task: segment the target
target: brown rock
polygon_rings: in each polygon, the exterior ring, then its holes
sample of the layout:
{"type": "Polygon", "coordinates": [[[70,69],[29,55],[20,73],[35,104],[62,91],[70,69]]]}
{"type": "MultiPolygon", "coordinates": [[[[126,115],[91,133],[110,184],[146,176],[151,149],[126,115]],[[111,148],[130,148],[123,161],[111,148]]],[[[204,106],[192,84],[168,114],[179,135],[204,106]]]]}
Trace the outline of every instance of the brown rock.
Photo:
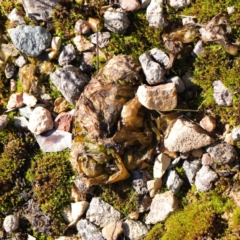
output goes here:
{"type": "Polygon", "coordinates": [[[61,131],[71,132],[72,119],[73,119],[72,115],[69,113],[65,113],[63,112],[59,114],[54,121],[54,125],[57,130],[63,130],[61,131]]]}
{"type": "Polygon", "coordinates": [[[103,237],[107,240],[117,240],[118,236],[123,232],[122,223],[122,221],[114,221],[112,222],[107,225],[102,229],[102,233],[103,237]]]}
{"type": "Polygon", "coordinates": [[[98,18],[93,18],[89,17],[87,22],[90,27],[94,33],[95,32],[96,32],[98,28],[98,32],[100,29],[99,30],[100,26],[100,19],[98,18]]]}
{"type": "Polygon", "coordinates": [[[56,99],[54,103],[54,112],[59,113],[67,111],[69,109],[68,104],[68,103],[65,98],[61,97],[60,97],[56,99]]]}
{"type": "Polygon", "coordinates": [[[205,116],[200,122],[201,127],[208,131],[208,132],[212,132],[216,127],[216,119],[214,117],[210,116],[205,116]]]}
{"type": "Polygon", "coordinates": [[[73,39],[73,41],[74,43],[77,48],[80,52],[92,49],[94,46],[94,44],[92,43],[84,37],[79,35],[77,36],[73,39]]]}
{"type": "Polygon", "coordinates": [[[210,155],[207,153],[206,153],[202,155],[202,165],[208,166],[212,166],[214,162],[210,155]]]}

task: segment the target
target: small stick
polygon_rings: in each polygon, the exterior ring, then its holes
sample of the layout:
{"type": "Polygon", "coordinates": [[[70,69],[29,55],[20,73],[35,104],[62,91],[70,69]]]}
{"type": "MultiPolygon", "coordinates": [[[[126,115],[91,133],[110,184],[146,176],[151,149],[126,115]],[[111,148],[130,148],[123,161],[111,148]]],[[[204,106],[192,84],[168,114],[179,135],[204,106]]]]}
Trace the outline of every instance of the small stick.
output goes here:
{"type": "Polygon", "coordinates": [[[96,40],[96,44],[97,42],[96,47],[96,63],[97,73],[99,69],[99,53],[98,38],[98,23],[97,25],[96,40]]]}

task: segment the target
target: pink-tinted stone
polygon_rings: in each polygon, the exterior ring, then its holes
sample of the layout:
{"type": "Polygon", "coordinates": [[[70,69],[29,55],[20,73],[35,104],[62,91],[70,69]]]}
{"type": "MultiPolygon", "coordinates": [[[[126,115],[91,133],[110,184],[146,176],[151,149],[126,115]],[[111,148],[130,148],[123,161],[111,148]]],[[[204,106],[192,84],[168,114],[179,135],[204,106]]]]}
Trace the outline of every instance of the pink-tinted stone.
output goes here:
{"type": "Polygon", "coordinates": [[[208,131],[208,132],[212,132],[216,127],[216,119],[214,117],[210,116],[205,116],[200,122],[201,127],[208,131]]]}
{"type": "Polygon", "coordinates": [[[64,113],[60,113],[56,118],[54,122],[54,125],[57,130],[63,130],[61,131],[71,132],[72,119],[73,119],[72,115],[70,113],[66,113],[62,112],[64,113]]]}
{"type": "Polygon", "coordinates": [[[213,161],[213,160],[209,154],[207,153],[206,153],[202,155],[202,165],[208,166],[212,166],[214,162],[213,161]]]}

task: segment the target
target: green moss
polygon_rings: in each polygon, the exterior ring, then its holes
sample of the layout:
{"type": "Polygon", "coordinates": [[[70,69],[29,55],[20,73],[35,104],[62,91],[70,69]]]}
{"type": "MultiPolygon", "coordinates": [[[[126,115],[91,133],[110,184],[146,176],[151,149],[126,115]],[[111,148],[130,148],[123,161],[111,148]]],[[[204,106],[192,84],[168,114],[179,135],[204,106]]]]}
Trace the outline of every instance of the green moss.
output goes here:
{"type": "Polygon", "coordinates": [[[152,229],[148,232],[148,235],[143,239],[146,240],[156,240],[161,238],[163,234],[164,230],[164,225],[161,223],[157,223],[159,224],[154,225],[152,229]]]}

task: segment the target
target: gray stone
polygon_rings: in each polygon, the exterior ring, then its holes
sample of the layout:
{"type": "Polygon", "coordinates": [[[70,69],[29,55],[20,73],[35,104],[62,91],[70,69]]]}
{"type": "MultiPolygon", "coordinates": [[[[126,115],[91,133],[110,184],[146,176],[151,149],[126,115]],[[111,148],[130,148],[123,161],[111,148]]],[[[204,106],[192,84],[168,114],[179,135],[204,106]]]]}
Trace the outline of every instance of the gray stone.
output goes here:
{"type": "Polygon", "coordinates": [[[177,92],[182,92],[186,89],[185,88],[184,84],[180,77],[176,76],[175,76],[173,77],[172,77],[166,80],[168,81],[165,82],[169,83],[171,82],[175,84],[177,92]]]}
{"type": "Polygon", "coordinates": [[[76,52],[74,46],[71,44],[66,44],[68,45],[64,46],[59,56],[58,61],[59,65],[61,66],[69,64],[72,60],[74,60],[76,56],[76,52]]]}
{"type": "Polygon", "coordinates": [[[163,84],[155,86],[151,86],[143,85],[139,86],[137,92],[137,96],[140,103],[147,108],[151,110],[164,111],[170,111],[174,109],[177,105],[177,97],[176,88],[174,83],[166,83],[168,84],[163,84]]]}
{"type": "Polygon", "coordinates": [[[28,56],[35,57],[39,55],[47,48],[48,48],[51,42],[51,35],[47,30],[46,28],[38,26],[25,26],[21,25],[14,28],[9,29],[8,32],[15,47],[28,56]]]}
{"type": "Polygon", "coordinates": [[[210,145],[207,149],[207,151],[214,161],[216,163],[220,165],[224,164],[228,164],[236,160],[238,156],[237,152],[233,146],[229,144],[225,143],[217,143],[210,145]]]}
{"type": "Polygon", "coordinates": [[[56,4],[58,4],[59,0],[40,0],[42,1],[36,0],[22,0],[23,6],[27,16],[32,19],[40,21],[39,20],[47,21],[51,18],[52,12],[56,4]]]}
{"type": "Polygon", "coordinates": [[[92,71],[93,69],[93,60],[92,62],[94,55],[95,57],[95,53],[93,52],[84,52],[83,51],[82,56],[80,60],[80,70],[85,71],[92,71]]]}
{"type": "Polygon", "coordinates": [[[99,229],[93,224],[87,220],[86,219],[82,219],[78,221],[77,225],[77,229],[82,239],[83,240],[94,240],[92,239],[99,240],[104,240],[104,239],[99,229]]]}
{"type": "Polygon", "coordinates": [[[16,127],[27,128],[29,123],[25,117],[18,117],[14,116],[14,126],[16,127]]]}
{"type": "Polygon", "coordinates": [[[116,8],[108,8],[106,12],[104,14],[104,26],[109,30],[116,33],[125,33],[126,30],[130,24],[130,22],[127,16],[127,15],[126,11],[120,8],[114,9],[116,8]]]}
{"type": "Polygon", "coordinates": [[[1,131],[6,128],[7,125],[9,121],[9,119],[8,115],[0,115],[0,131],[1,131]]]}
{"type": "Polygon", "coordinates": [[[16,230],[19,226],[19,221],[18,217],[17,217],[13,215],[10,215],[6,216],[3,222],[3,227],[7,233],[10,233],[16,230]]]}
{"type": "Polygon", "coordinates": [[[138,0],[119,0],[120,7],[125,10],[128,11],[135,11],[140,9],[141,7],[141,5],[138,0]]]}
{"type": "Polygon", "coordinates": [[[8,79],[13,77],[16,70],[16,66],[15,65],[11,63],[7,63],[5,68],[5,72],[4,70],[6,78],[8,78],[8,79]]]}
{"type": "Polygon", "coordinates": [[[214,91],[213,96],[216,103],[220,106],[231,106],[232,104],[232,94],[228,88],[226,88],[220,80],[213,82],[213,89],[214,91]]]}
{"type": "Polygon", "coordinates": [[[149,26],[154,26],[152,27],[158,28],[162,27],[166,25],[166,21],[164,18],[163,14],[164,10],[163,11],[164,5],[164,1],[162,0],[151,0],[151,1],[147,8],[146,12],[146,16],[148,23],[149,21],[149,26]]]}
{"type": "Polygon", "coordinates": [[[211,137],[207,135],[205,131],[197,125],[192,123],[191,122],[184,119],[179,119],[176,120],[176,121],[173,125],[168,136],[164,139],[164,144],[166,148],[170,151],[177,152],[186,152],[206,146],[210,144],[214,141],[211,137]]]}
{"type": "Polygon", "coordinates": [[[215,172],[211,170],[209,166],[202,166],[202,168],[197,172],[195,180],[195,184],[198,191],[209,191],[212,187],[213,182],[217,180],[218,176],[215,172]]]}
{"type": "Polygon", "coordinates": [[[145,52],[139,56],[139,60],[143,69],[144,73],[146,77],[146,81],[150,84],[152,85],[160,83],[164,81],[164,79],[165,69],[161,67],[161,65],[153,61],[149,53],[145,52]]]}
{"type": "Polygon", "coordinates": [[[120,212],[119,212],[116,210],[109,204],[105,202],[99,197],[95,197],[91,200],[89,208],[86,214],[86,219],[89,219],[89,221],[97,225],[98,226],[103,226],[113,221],[119,220],[121,216],[120,217],[120,212]]]}
{"type": "Polygon", "coordinates": [[[26,59],[22,56],[19,56],[16,60],[15,62],[18,67],[20,68],[24,66],[27,62],[27,60],[24,60],[26,59]]]}
{"type": "Polygon", "coordinates": [[[18,11],[15,7],[10,13],[8,16],[8,19],[12,22],[16,24],[23,25],[25,24],[25,21],[20,11],[18,11]]]}
{"type": "Polygon", "coordinates": [[[58,68],[55,72],[50,75],[51,80],[62,94],[68,102],[72,103],[73,105],[77,101],[85,86],[89,81],[89,77],[85,74],[80,71],[81,70],[71,65],[67,65],[62,68],[58,68]]]}
{"type": "Polygon", "coordinates": [[[189,0],[168,0],[168,4],[173,8],[180,9],[185,7],[187,6],[192,2],[189,0]]]}
{"type": "Polygon", "coordinates": [[[148,234],[148,230],[145,224],[139,221],[136,221],[128,219],[123,223],[124,234],[131,240],[137,240],[141,239],[148,234]]]}
{"type": "Polygon", "coordinates": [[[147,175],[146,175],[144,170],[137,170],[139,169],[132,171],[132,179],[133,177],[132,185],[135,190],[138,194],[144,194],[148,193],[147,184],[147,180],[150,180],[148,179],[147,179],[147,175]]]}
{"type": "Polygon", "coordinates": [[[107,240],[117,240],[119,235],[123,232],[122,223],[122,221],[114,221],[110,223],[103,227],[102,232],[102,236],[107,240]]]}
{"type": "Polygon", "coordinates": [[[178,201],[177,199],[171,191],[168,191],[160,194],[156,194],[152,201],[149,214],[147,215],[145,223],[148,224],[155,224],[162,221],[166,220],[166,219],[169,215],[171,213],[177,209],[178,205],[178,201]]]}
{"type": "Polygon", "coordinates": [[[184,161],[183,166],[182,166],[188,179],[190,184],[193,185],[194,183],[194,179],[196,174],[199,170],[201,167],[201,162],[199,160],[195,160],[190,162],[188,161],[184,161]]]}
{"type": "Polygon", "coordinates": [[[169,58],[167,54],[161,50],[156,48],[154,48],[150,50],[150,54],[154,60],[158,62],[161,65],[165,67],[167,66],[169,62],[169,58]]]}
{"type": "Polygon", "coordinates": [[[141,3],[141,7],[142,9],[147,8],[150,3],[151,0],[142,0],[141,3]]]}
{"type": "Polygon", "coordinates": [[[166,154],[162,153],[160,154],[156,157],[156,158],[154,162],[153,173],[153,177],[156,178],[162,178],[162,177],[164,174],[166,170],[171,162],[170,156],[169,158],[166,154]]]}
{"type": "Polygon", "coordinates": [[[23,107],[19,108],[19,111],[20,115],[29,119],[32,113],[32,109],[28,106],[23,107]]]}
{"type": "Polygon", "coordinates": [[[169,190],[175,194],[179,192],[181,185],[182,187],[183,181],[179,176],[175,170],[170,170],[170,172],[169,172],[166,184],[169,190]]]}
{"type": "MultiPolygon", "coordinates": [[[[109,38],[110,40],[111,34],[108,32],[98,32],[98,46],[101,48],[103,48],[107,46],[109,42],[109,38]]],[[[97,44],[97,33],[93,33],[95,34],[90,35],[91,42],[95,44],[97,44]]]]}
{"type": "Polygon", "coordinates": [[[234,127],[231,133],[232,138],[236,141],[240,141],[240,127],[234,127]]]}

